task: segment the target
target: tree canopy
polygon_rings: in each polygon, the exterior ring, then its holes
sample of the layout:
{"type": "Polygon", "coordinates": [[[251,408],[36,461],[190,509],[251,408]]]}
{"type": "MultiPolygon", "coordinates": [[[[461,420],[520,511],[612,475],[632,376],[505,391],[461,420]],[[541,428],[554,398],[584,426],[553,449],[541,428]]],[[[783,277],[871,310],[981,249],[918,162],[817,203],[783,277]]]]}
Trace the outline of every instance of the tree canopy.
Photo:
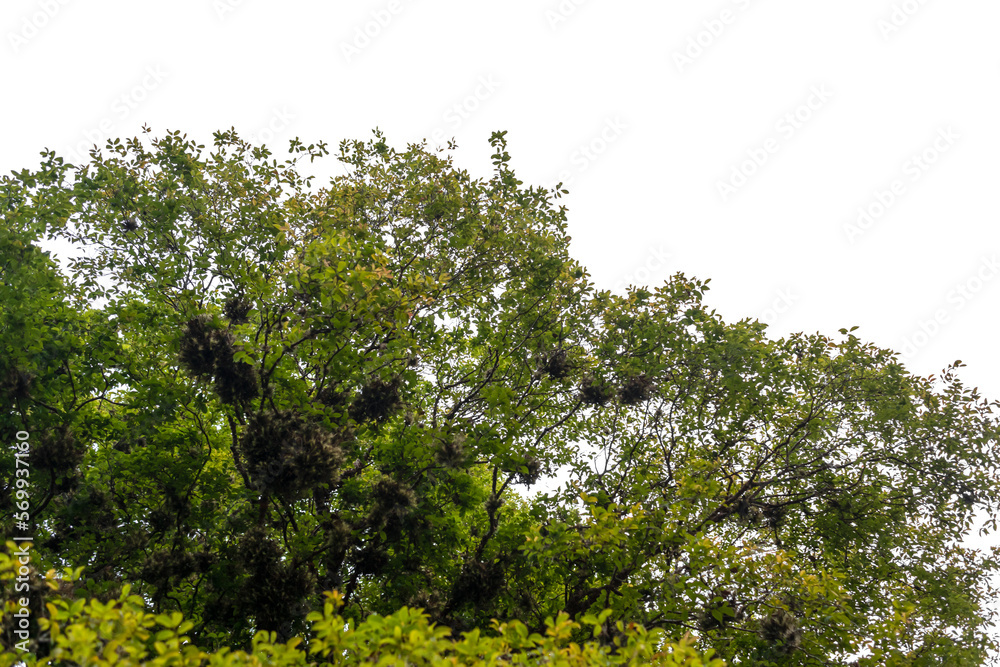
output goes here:
{"type": "MultiPolygon", "coordinates": [[[[383,136],[341,143],[336,155],[346,171],[320,187],[301,171],[330,154],[326,145],[292,141],[287,161],[226,131],[216,133],[210,149],[178,133],[111,142],[83,165],[70,165],[48,150],[39,169],[6,175],[0,183],[0,432],[30,434],[30,527],[34,541],[33,621],[52,617],[57,599],[131,600],[150,614],[181,614],[189,640],[206,649],[251,647],[260,631],[321,642],[310,628],[335,589],[342,621],[357,625],[415,608],[454,632],[500,636],[499,624],[516,622],[541,635],[561,618],[568,637],[618,648],[640,627],[739,665],[981,665],[997,646],[990,630],[998,556],[964,546],[977,515],[995,530],[1000,487],[997,407],[958,378],[959,362],[928,379],[908,373],[894,352],[863,342],[851,330],[772,339],[758,320],[727,323],[703,302],[708,283],[677,274],[658,286],[630,287],[625,295],[598,290],[568,253],[567,214],[557,190],[526,186],[514,176],[503,132],[492,135],[494,175],[478,180],[426,145],[391,148],[383,136]],[[63,270],[38,245],[44,238],[72,244],[75,255],[63,270]],[[79,579],[46,588],[37,572],[80,567],[79,579]]],[[[16,452],[0,453],[2,528],[14,534],[16,452]]],[[[5,589],[4,643],[12,647],[11,592],[5,589]]],[[[52,631],[33,635],[39,657],[53,651],[52,631]]]]}

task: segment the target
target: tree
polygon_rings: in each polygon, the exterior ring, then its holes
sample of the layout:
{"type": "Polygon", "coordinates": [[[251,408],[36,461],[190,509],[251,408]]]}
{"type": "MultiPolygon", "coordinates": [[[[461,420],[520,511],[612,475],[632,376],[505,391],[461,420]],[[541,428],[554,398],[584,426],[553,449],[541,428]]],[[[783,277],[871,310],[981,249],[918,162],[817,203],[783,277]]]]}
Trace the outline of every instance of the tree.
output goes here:
{"type": "MultiPolygon", "coordinates": [[[[962,546],[977,510],[996,523],[999,406],[963,386],[953,365],[938,379],[909,375],[893,353],[862,342],[851,331],[772,340],[756,320],[727,324],[702,302],[708,284],[677,274],[657,288],[631,288],[624,297],[595,290],[584,268],[570,258],[561,191],[523,186],[511,170],[503,133],[492,135],[494,176],[479,181],[421,144],[393,150],[378,131],[369,142],[342,142],[338,156],[348,173],[319,188],[298,164],[327,157],[327,145],[293,142],[283,163],[229,131],[216,133],[211,151],[177,133],[147,140],[113,141],[78,168],[47,151],[41,168],[2,180],[4,288],[2,413],[5,432],[28,431],[33,445],[32,509],[40,568],[85,566],[72,594],[115,600],[129,583],[155,614],[180,612],[193,623],[189,636],[202,647],[249,646],[255,631],[273,631],[281,642],[308,631],[308,613],[323,608],[323,591],[341,591],[344,618],[357,622],[410,605],[459,633],[519,619],[536,634],[563,611],[576,620],[601,616],[600,639],[608,645],[632,622],[743,664],[980,664],[995,645],[988,628],[997,558],[962,546]],[[65,277],[36,245],[44,237],[68,240],[79,250],[65,277]],[[548,494],[530,494],[531,484],[562,469],[565,483],[548,494]]],[[[11,484],[4,490],[4,521],[13,513],[11,484]]]]}

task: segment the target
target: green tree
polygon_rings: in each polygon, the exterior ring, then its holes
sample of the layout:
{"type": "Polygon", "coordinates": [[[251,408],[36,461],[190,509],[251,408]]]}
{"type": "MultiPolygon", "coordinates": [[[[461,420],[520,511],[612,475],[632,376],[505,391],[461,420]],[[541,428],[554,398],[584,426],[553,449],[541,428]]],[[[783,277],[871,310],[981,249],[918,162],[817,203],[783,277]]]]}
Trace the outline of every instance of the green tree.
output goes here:
{"type": "MultiPolygon", "coordinates": [[[[128,583],[155,615],[179,612],[191,622],[190,636],[200,647],[248,646],[261,629],[283,642],[308,631],[307,615],[323,608],[323,591],[339,589],[350,622],[415,606],[456,632],[495,631],[494,618],[540,634],[561,611],[577,620],[601,618],[598,638],[608,646],[633,622],[676,642],[688,637],[736,664],[981,664],[995,644],[987,629],[998,554],[980,554],[961,545],[978,510],[995,526],[1000,452],[995,406],[962,385],[953,366],[938,379],[910,376],[893,353],[861,342],[852,331],[772,340],[755,320],[728,324],[702,303],[707,284],[677,274],[660,287],[631,289],[625,297],[595,290],[584,268],[570,258],[561,192],[523,186],[510,168],[503,133],[493,134],[494,175],[478,180],[420,144],[396,151],[378,132],[368,142],[342,142],[337,156],[348,172],[317,188],[299,165],[327,157],[327,145],[294,142],[285,162],[227,132],[216,133],[211,151],[179,134],[110,144],[77,167],[48,152],[40,169],[2,180],[3,341],[2,413],[5,432],[29,431],[33,448],[32,507],[40,569],[85,566],[73,589],[48,594],[118,599],[128,583]],[[36,245],[44,237],[71,241],[79,251],[64,276],[36,245]],[[552,493],[530,495],[531,484],[562,470],[565,483],[552,493]]],[[[12,515],[12,485],[2,495],[4,522],[12,515]]]]}

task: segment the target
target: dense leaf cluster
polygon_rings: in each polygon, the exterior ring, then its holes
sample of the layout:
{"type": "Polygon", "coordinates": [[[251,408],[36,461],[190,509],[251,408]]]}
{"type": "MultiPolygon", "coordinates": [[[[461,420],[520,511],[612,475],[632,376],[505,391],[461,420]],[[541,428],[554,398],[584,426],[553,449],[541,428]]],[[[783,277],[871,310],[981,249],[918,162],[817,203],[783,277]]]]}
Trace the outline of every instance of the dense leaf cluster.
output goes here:
{"type": "MultiPolygon", "coordinates": [[[[664,642],[662,631],[648,632],[640,626],[620,626],[618,635],[611,644],[599,640],[606,616],[588,616],[575,623],[564,614],[546,620],[544,633],[530,633],[522,622],[493,623],[486,634],[476,630],[455,638],[448,628],[435,625],[420,610],[405,607],[388,616],[374,614],[357,624],[336,613],[344,602],[338,592],[327,593],[321,611],[309,612],[310,630],[306,642],[300,636],[281,643],[273,632],[257,631],[246,650],[232,650],[226,647],[210,652],[190,641],[193,623],[178,612],[155,614],[146,610],[142,597],[132,594],[127,584],[118,598],[106,601],[56,598],[39,625],[52,647],[45,659],[8,650],[0,654],[0,667],[15,667],[23,658],[27,667],[46,665],[91,665],[95,667],[184,667],[291,666],[340,667],[370,664],[390,666],[434,666],[561,665],[567,667],[605,667],[640,664],[662,667],[723,667],[723,661],[694,650],[688,637],[677,642],[664,642]],[[583,627],[594,631],[588,640],[578,643],[571,640],[583,627]]],[[[0,553],[0,580],[9,581],[15,576],[18,561],[0,553]]],[[[57,592],[59,585],[52,583],[49,588],[57,592]]]]}

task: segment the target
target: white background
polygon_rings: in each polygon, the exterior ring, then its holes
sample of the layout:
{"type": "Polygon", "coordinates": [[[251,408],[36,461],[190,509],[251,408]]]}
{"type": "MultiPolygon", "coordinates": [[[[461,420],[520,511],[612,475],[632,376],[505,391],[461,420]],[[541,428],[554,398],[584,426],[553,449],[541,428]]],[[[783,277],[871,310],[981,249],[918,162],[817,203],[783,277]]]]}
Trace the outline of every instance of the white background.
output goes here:
{"type": "MultiPolygon", "coordinates": [[[[0,67],[4,88],[0,137],[0,172],[36,167],[43,146],[79,163],[94,142],[138,135],[144,122],[158,135],[175,128],[209,145],[212,131],[232,127],[283,152],[293,136],[309,142],[367,138],[379,126],[393,145],[457,138],[456,164],[488,177],[491,131],[506,130],[515,171],[527,184],[567,183],[572,251],[602,288],[660,282],[675,271],[712,281],[707,301],[729,321],[755,316],[769,323],[775,336],[797,331],[828,333],[858,324],[860,337],[902,352],[911,371],[929,376],[958,358],[967,363],[960,376],[990,398],[1000,398],[1000,365],[995,328],[1000,287],[998,200],[1000,5],[996,0],[848,0],[821,3],[789,0],[472,2],[421,0],[346,2],[242,0],[175,0],[157,3],[116,0],[4,0],[0,9],[0,67]]],[[[335,173],[333,159],[319,174],[335,173]]]]}

